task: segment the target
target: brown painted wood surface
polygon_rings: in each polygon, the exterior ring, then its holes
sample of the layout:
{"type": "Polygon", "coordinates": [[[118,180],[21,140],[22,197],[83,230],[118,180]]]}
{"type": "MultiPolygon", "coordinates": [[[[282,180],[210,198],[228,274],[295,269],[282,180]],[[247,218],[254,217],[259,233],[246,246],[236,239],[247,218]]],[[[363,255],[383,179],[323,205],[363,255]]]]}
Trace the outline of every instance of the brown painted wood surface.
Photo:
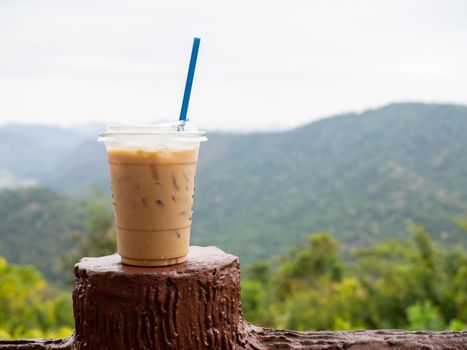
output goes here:
{"type": "Polygon", "coordinates": [[[278,349],[307,349],[316,350],[345,349],[360,350],[387,349],[410,350],[467,349],[467,332],[410,332],[391,330],[336,332],[298,332],[263,328],[254,326],[243,320],[240,305],[240,270],[238,258],[213,247],[192,247],[188,262],[170,267],[160,268],[134,268],[119,264],[118,256],[84,259],[75,266],[76,282],[73,295],[76,329],[75,334],[65,339],[44,339],[0,340],[0,350],[10,349],[25,350],[111,350],[174,349],[224,349],[247,350],[278,349]]]}
{"type": "Polygon", "coordinates": [[[396,350],[418,350],[467,349],[467,331],[459,332],[440,332],[418,331],[413,332],[396,330],[372,330],[343,332],[333,331],[311,332],[299,332],[284,330],[277,330],[258,327],[246,324],[245,343],[236,349],[256,350],[265,349],[296,349],[325,350],[337,349],[358,350],[387,350],[391,349],[396,350]]]}
{"type": "Polygon", "coordinates": [[[73,335],[69,337],[64,339],[28,339],[12,340],[8,340],[0,339],[0,349],[4,350],[8,349],[17,350],[73,350],[74,337],[73,335]]]}
{"type": "MultiPolygon", "coordinates": [[[[399,350],[444,350],[467,349],[467,331],[459,332],[408,332],[393,330],[386,330],[339,332],[298,332],[267,329],[247,325],[251,332],[242,340],[243,344],[236,344],[236,350],[251,349],[283,349],[340,350],[344,349],[351,350],[384,350],[388,349],[399,350]]],[[[64,340],[36,339],[14,340],[0,340],[0,349],[33,350],[73,350],[73,336],[64,340]]]]}
{"type": "Polygon", "coordinates": [[[188,260],[184,263],[167,267],[137,267],[122,265],[118,255],[96,258],[82,259],[75,267],[76,282],[73,292],[73,298],[75,322],[75,350],[86,350],[91,345],[100,350],[155,349],[234,349],[241,319],[240,304],[240,269],[238,257],[227,254],[215,247],[190,247],[188,260]]]}

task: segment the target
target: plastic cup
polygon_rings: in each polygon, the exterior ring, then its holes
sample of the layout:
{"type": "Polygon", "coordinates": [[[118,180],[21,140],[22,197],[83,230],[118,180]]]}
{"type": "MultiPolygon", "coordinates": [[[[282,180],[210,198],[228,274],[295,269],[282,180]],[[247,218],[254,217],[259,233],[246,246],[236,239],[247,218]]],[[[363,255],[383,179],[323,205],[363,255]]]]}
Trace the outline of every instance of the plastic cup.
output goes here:
{"type": "Polygon", "coordinates": [[[194,183],[200,143],[206,140],[203,133],[189,127],[189,123],[183,122],[145,126],[109,125],[106,132],[101,133],[99,140],[105,143],[109,163],[115,224],[117,233],[117,250],[124,264],[139,266],[165,266],[185,262],[188,255],[194,193],[194,183]]]}

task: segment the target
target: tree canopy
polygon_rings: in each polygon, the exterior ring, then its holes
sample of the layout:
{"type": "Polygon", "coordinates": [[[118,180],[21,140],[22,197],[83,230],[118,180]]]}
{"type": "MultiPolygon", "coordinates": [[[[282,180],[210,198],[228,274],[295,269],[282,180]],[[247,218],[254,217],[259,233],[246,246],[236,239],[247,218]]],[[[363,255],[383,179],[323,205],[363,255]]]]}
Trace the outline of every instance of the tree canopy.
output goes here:
{"type": "Polygon", "coordinates": [[[410,236],[403,240],[392,240],[364,249],[356,249],[346,262],[339,250],[339,243],[328,234],[322,233],[309,236],[305,244],[274,260],[255,262],[242,275],[242,306],[247,319],[251,322],[270,327],[300,330],[318,330],[333,329],[338,330],[392,328],[441,330],[446,329],[457,330],[467,328],[467,252],[461,248],[448,250],[435,243],[423,227],[412,224],[409,228],[410,236]]]}

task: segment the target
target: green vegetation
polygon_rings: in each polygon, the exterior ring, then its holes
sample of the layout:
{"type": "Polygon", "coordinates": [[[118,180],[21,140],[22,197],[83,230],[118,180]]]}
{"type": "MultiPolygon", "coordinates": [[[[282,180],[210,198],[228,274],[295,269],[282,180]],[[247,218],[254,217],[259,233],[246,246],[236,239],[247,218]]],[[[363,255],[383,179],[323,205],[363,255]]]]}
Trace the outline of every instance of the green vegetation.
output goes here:
{"type": "Polygon", "coordinates": [[[0,257],[0,338],[49,337],[64,337],[70,335],[74,326],[72,310],[71,296],[48,285],[37,270],[31,267],[8,264],[6,260],[0,257]]]}
{"type": "MultiPolygon", "coordinates": [[[[78,202],[48,189],[36,188],[29,188],[13,191],[11,190],[0,192],[0,255],[5,257],[12,263],[32,265],[39,269],[44,276],[50,281],[59,282],[63,281],[64,277],[58,257],[65,250],[69,249],[72,245],[70,233],[81,228],[81,223],[84,217],[82,207],[78,202]]],[[[72,275],[71,268],[67,274],[72,275]]]]}
{"type": "Polygon", "coordinates": [[[382,108],[320,120],[292,131],[269,134],[225,135],[209,134],[209,141],[202,145],[200,165],[197,180],[193,222],[193,241],[198,244],[213,244],[239,256],[243,264],[262,258],[267,259],[272,254],[280,254],[303,241],[306,232],[329,232],[341,242],[344,250],[373,245],[391,238],[404,238],[406,220],[414,220],[433,232],[434,239],[446,245],[461,245],[467,248],[467,238],[454,223],[456,219],[467,215],[467,108],[462,106],[417,104],[393,104],[382,108]]]}
{"type": "Polygon", "coordinates": [[[258,261],[242,272],[242,304],[246,318],[253,323],[276,328],[285,328],[299,330],[320,330],[331,329],[340,330],[390,328],[444,330],[459,330],[467,328],[467,252],[462,248],[447,250],[438,246],[421,226],[411,225],[411,239],[391,240],[369,248],[356,250],[348,262],[343,261],[338,242],[325,233],[314,235],[307,238],[306,243],[274,261],[258,261]]]}
{"type": "Polygon", "coordinates": [[[113,217],[110,204],[110,198],[100,190],[94,191],[93,195],[79,200],[73,200],[50,189],[38,188],[28,188],[15,191],[11,190],[0,192],[0,255],[15,263],[35,266],[45,277],[49,281],[59,286],[63,286],[65,281],[74,281],[73,266],[82,256],[95,256],[105,254],[110,254],[116,251],[113,227],[113,217]],[[109,236],[109,241],[103,241],[100,237],[103,232],[109,236]]]}
{"type": "MultiPolygon", "coordinates": [[[[108,203],[108,199],[101,191],[96,191],[93,197],[83,202],[83,207],[86,219],[84,221],[82,231],[77,231],[72,233],[71,238],[73,242],[73,246],[68,250],[61,253],[63,273],[65,274],[73,269],[74,264],[83,257],[93,257],[112,254],[116,252],[116,235],[113,226],[113,217],[112,213],[109,209],[108,203]]],[[[74,275],[66,281],[70,283],[74,283],[74,275]]]]}
{"type": "MultiPolygon", "coordinates": [[[[240,257],[243,265],[284,252],[303,241],[306,232],[330,232],[341,242],[345,253],[354,248],[373,245],[391,238],[403,238],[407,220],[414,220],[433,232],[434,239],[446,246],[467,245],[467,240],[454,221],[467,215],[467,110],[464,106],[430,104],[402,103],[364,112],[327,118],[293,130],[273,133],[237,134],[209,133],[209,141],[202,145],[197,179],[191,243],[201,245],[215,245],[240,257]]],[[[50,186],[63,194],[50,193],[42,208],[64,200],[73,203],[90,192],[90,184],[99,184],[109,190],[108,169],[103,145],[96,142],[96,136],[72,136],[62,130],[55,129],[44,132],[45,137],[35,137],[43,132],[35,128],[32,140],[49,139],[51,134],[61,135],[57,140],[72,139],[63,146],[48,144],[46,152],[35,143],[14,156],[12,152],[20,141],[20,132],[28,134],[28,126],[14,127],[0,129],[0,168],[16,175],[36,178],[41,186],[50,186]],[[46,169],[30,161],[47,158],[46,169]],[[33,172],[43,168],[42,174],[33,172]],[[58,156],[53,149],[61,150],[58,156]]],[[[28,254],[43,248],[53,257],[60,254],[71,245],[66,232],[81,230],[82,214],[75,209],[61,210],[61,204],[38,224],[34,213],[22,209],[35,200],[32,191],[15,195],[25,200],[21,203],[6,202],[0,193],[0,254],[17,263],[34,263],[47,278],[61,278],[48,272],[51,263],[44,264],[36,257],[30,259],[28,254]],[[37,232],[43,237],[38,243],[30,238],[37,232]],[[15,240],[19,242],[13,255],[10,248],[15,240]],[[65,218],[79,214],[80,219],[65,218]]]]}

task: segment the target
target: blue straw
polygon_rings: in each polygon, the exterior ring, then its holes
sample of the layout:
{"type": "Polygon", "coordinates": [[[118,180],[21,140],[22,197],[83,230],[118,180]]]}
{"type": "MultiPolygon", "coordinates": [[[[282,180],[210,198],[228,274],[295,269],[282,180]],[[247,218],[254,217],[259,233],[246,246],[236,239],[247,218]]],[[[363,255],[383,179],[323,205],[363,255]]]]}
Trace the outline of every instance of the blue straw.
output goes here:
{"type": "Polygon", "coordinates": [[[194,38],[194,39],[191,57],[189,67],[185,88],[183,100],[179,120],[186,121],[188,107],[189,103],[192,86],[194,75],[195,69],[198,53],[200,42],[200,38],[194,38]]]}

